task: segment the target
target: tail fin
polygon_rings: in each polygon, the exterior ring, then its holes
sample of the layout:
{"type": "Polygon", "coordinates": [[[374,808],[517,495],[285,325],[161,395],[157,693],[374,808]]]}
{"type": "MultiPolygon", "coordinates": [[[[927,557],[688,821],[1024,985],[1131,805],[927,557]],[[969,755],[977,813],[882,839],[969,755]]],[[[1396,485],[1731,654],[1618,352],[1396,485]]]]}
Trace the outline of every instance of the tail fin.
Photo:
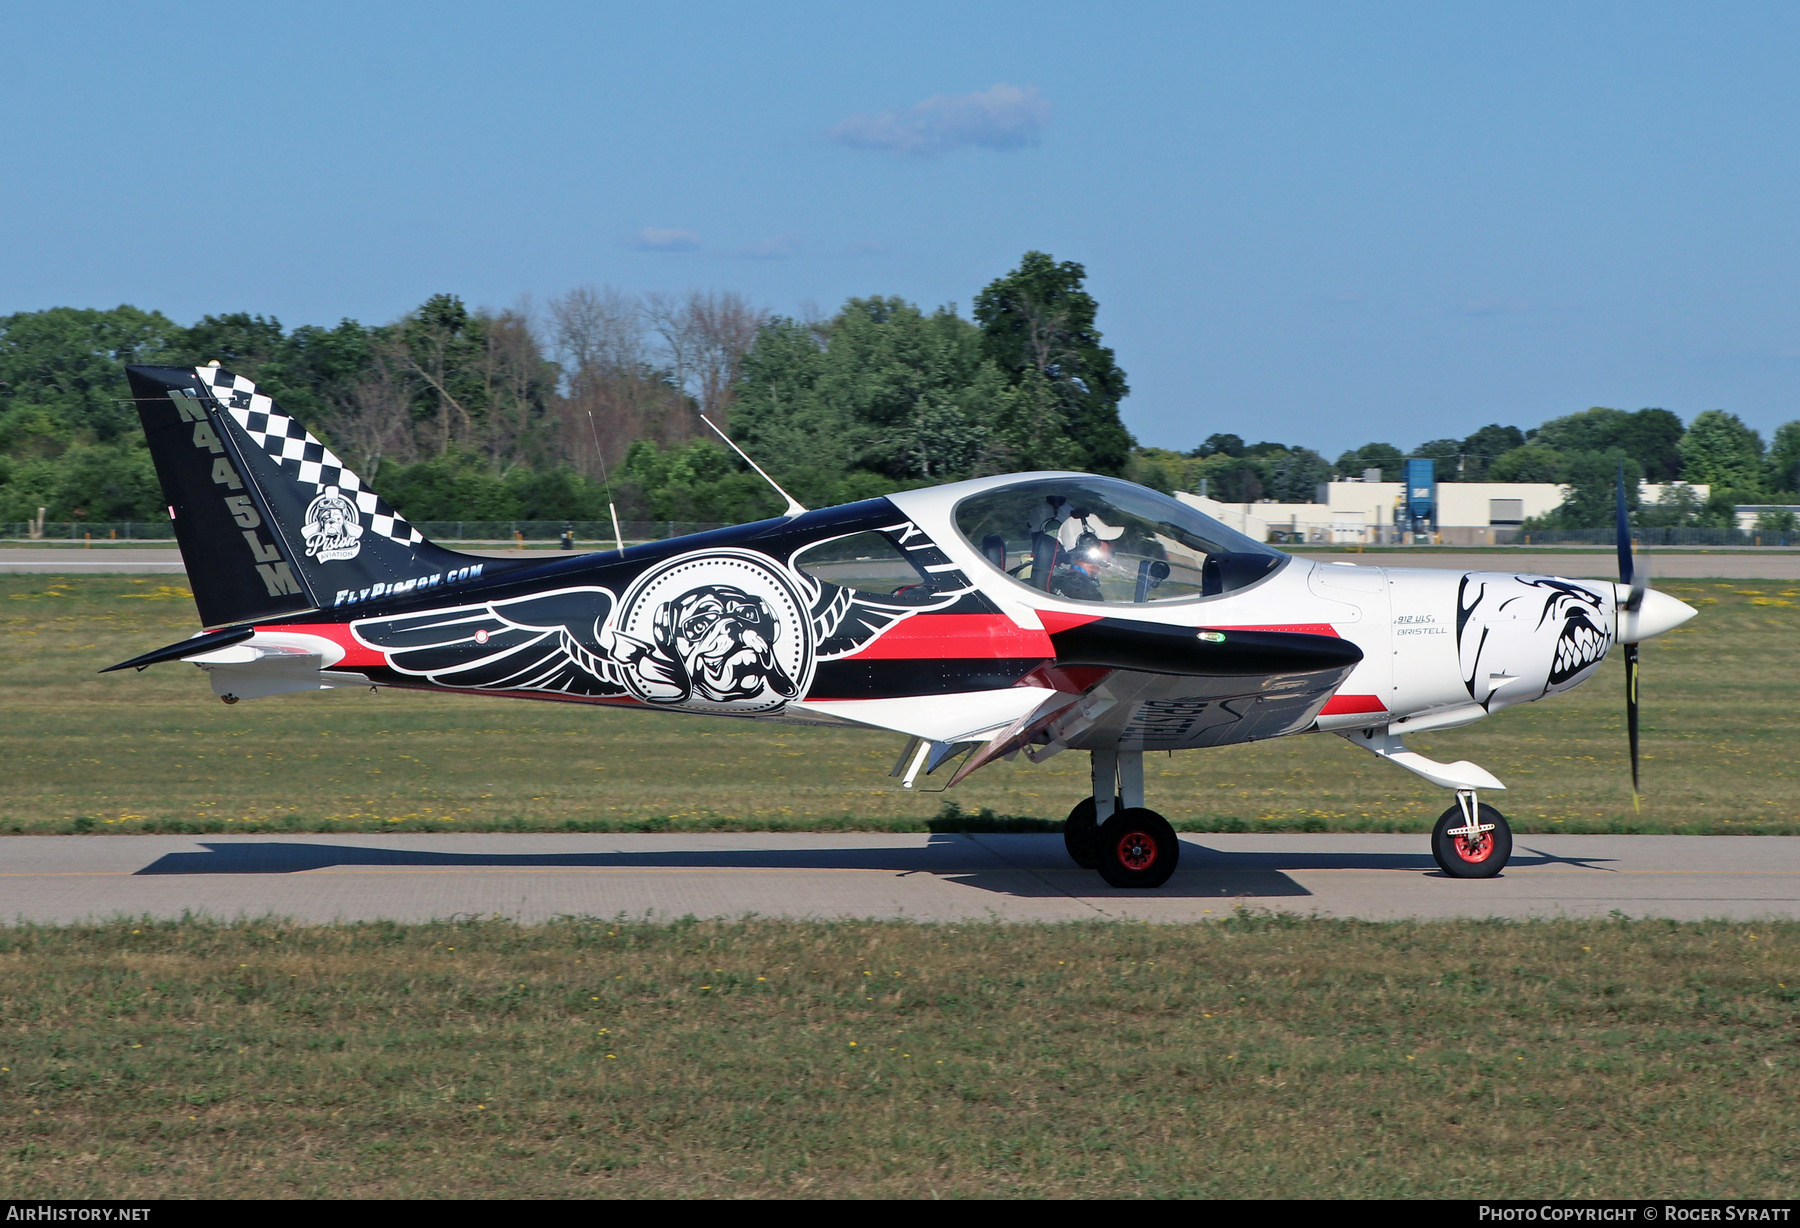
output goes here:
{"type": "Polygon", "coordinates": [[[216,366],[193,368],[130,366],[127,372],[204,625],[214,626],[339,604],[373,593],[404,590],[476,560],[430,543],[371,490],[327,448],[245,379],[216,366]]]}

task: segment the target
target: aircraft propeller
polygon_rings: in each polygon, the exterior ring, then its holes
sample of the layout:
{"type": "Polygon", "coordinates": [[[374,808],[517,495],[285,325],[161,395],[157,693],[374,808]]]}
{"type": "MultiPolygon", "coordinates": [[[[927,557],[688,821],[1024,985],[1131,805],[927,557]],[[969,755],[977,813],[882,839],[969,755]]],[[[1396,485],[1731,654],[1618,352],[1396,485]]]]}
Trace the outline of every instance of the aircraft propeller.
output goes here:
{"type": "Polygon", "coordinates": [[[1633,791],[1634,810],[1640,807],[1639,730],[1639,644],[1636,634],[1639,621],[1637,617],[1643,606],[1649,571],[1647,558],[1641,566],[1634,560],[1626,500],[1624,470],[1621,462],[1617,483],[1616,534],[1620,585],[1629,587],[1627,599],[1619,611],[1618,628],[1625,649],[1626,695],[1626,712],[1633,791]]]}

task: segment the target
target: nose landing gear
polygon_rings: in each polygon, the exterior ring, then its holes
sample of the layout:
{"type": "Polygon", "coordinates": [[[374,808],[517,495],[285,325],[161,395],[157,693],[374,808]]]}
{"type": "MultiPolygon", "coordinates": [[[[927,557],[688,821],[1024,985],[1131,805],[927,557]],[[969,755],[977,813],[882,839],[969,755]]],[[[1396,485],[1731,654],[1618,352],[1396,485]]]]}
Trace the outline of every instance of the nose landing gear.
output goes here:
{"type": "Polygon", "coordinates": [[[1484,878],[1496,876],[1504,869],[1512,850],[1512,835],[1505,817],[1492,806],[1477,803],[1474,790],[1458,790],[1456,804],[1444,812],[1436,822],[1432,837],[1433,857],[1446,875],[1462,878],[1484,878]]]}

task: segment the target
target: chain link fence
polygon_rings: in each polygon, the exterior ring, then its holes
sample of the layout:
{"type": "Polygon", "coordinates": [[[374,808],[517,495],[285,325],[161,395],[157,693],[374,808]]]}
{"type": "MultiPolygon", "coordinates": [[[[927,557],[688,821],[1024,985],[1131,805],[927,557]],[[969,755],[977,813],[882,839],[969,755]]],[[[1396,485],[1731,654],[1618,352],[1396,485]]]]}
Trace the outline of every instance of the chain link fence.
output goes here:
{"type": "MultiPolygon", "coordinates": [[[[1800,532],[1774,530],[1685,527],[1634,527],[1631,531],[1631,542],[1640,547],[1675,546],[1800,546],[1800,532]]],[[[1603,529],[1546,530],[1515,530],[1516,537],[1513,545],[1617,545],[1617,531],[1611,527],[1603,529]]]]}
{"type": "MultiPolygon", "coordinates": [[[[1448,548],[1495,546],[1545,547],[1582,545],[1615,547],[1617,530],[1611,528],[1549,530],[1508,527],[1451,527],[1415,533],[1387,526],[1292,523],[1270,525],[1267,540],[1278,545],[1442,546],[1448,548]]],[[[1800,531],[1683,527],[1633,527],[1630,538],[1638,547],[1800,547],[1800,531]]]]}
{"type": "MultiPolygon", "coordinates": [[[[567,527],[578,543],[611,546],[615,536],[611,521],[468,521],[414,521],[421,533],[437,543],[503,544],[558,542],[567,527]]],[[[174,540],[172,521],[145,522],[45,522],[40,536],[33,522],[0,522],[0,538],[10,541],[38,541],[72,543],[115,541],[161,542],[174,540]]],[[[727,527],[721,522],[658,521],[623,521],[618,528],[627,543],[660,540],[727,527]]]]}
{"type": "MultiPolygon", "coordinates": [[[[1464,547],[1486,545],[1537,546],[1576,545],[1616,545],[1613,528],[1561,530],[1485,529],[1447,529],[1433,533],[1407,534],[1385,528],[1378,542],[1374,530],[1349,530],[1339,525],[1273,525],[1269,538],[1278,544],[1413,544],[1464,547]]],[[[609,548],[615,541],[611,521],[415,521],[424,536],[442,544],[498,545],[555,543],[567,528],[582,547],[609,548]]],[[[87,544],[114,541],[165,542],[174,540],[172,521],[145,522],[53,522],[44,524],[39,537],[32,522],[0,522],[0,539],[87,544]]],[[[1676,528],[1633,528],[1632,539],[1639,547],[1800,547],[1800,531],[1682,527],[1676,528]]],[[[622,521],[619,528],[626,543],[662,540],[728,527],[722,522],[658,521],[622,521]]]]}

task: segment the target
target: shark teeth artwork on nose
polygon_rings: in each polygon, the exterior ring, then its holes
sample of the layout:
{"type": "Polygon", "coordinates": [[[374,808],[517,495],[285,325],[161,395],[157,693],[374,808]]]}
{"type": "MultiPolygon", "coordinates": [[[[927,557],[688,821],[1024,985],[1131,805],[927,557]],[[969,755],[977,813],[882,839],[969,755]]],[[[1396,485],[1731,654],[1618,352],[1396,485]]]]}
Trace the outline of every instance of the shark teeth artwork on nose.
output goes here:
{"type": "Polygon", "coordinates": [[[1529,693],[1526,684],[1510,685],[1511,679],[1538,679],[1537,695],[1575,685],[1595,669],[1611,648],[1610,614],[1601,596],[1579,583],[1552,577],[1470,572],[1460,585],[1458,601],[1458,640],[1465,684],[1472,698],[1493,710],[1519,701],[1529,693]],[[1504,691],[1492,684],[1495,678],[1509,679],[1504,691]]]}
{"type": "Polygon", "coordinates": [[[1605,657],[1610,639],[1594,625],[1583,611],[1571,610],[1563,626],[1557,643],[1553,667],[1548,680],[1551,686],[1568,681],[1605,657]]]}

